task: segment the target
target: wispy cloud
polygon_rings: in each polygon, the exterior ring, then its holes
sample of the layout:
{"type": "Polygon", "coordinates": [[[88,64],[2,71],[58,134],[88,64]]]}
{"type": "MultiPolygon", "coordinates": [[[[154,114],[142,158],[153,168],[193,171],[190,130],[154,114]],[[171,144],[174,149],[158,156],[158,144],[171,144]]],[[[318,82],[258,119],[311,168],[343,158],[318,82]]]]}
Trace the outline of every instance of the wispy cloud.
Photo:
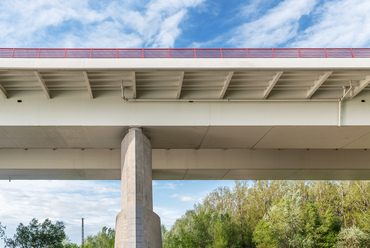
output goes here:
{"type": "Polygon", "coordinates": [[[329,1],[315,11],[314,16],[316,22],[305,30],[291,45],[295,47],[368,47],[370,44],[370,4],[368,1],[356,0],[342,0],[340,1],[329,1]]]}
{"type": "Polygon", "coordinates": [[[108,0],[104,1],[88,0],[75,1],[71,0],[39,0],[31,2],[24,0],[3,0],[0,4],[0,47],[166,47],[174,47],[179,40],[189,42],[183,47],[341,47],[364,47],[370,45],[370,18],[368,14],[370,10],[370,5],[367,1],[357,0],[283,0],[279,2],[271,0],[258,0],[245,3],[234,3],[229,5],[203,0],[148,0],[132,1],[108,0]],[[212,23],[205,36],[201,24],[212,23]],[[183,34],[185,27],[191,27],[191,33],[183,34]],[[209,20],[200,20],[203,12],[209,20]],[[203,38],[198,39],[197,34],[203,38]],[[194,19],[189,18],[193,14],[194,19]],[[194,35],[188,38],[188,34],[194,35]]]}
{"type": "Polygon", "coordinates": [[[275,7],[271,9],[264,15],[254,21],[245,23],[231,31],[233,37],[227,42],[232,45],[239,47],[272,47],[281,46],[296,36],[299,28],[299,19],[304,15],[308,15],[314,8],[316,1],[314,0],[284,0],[275,7]]]}
{"type": "Polygon", "coordinates": [[[160,189],[175,189],[183,184],[180,182],[173,183],[173,182],[157,181],[153,181],[153,188],[154,186],[157,190],[160,189]]]}
{"type": "Polygon", "coordinates": [[[77,241],[80,234],[81,217],[86,218],[86,234],[94,234],[104,226],[115,227],[115,216],[120,212],[120,196],[119,183],[108,185],[102,182],[94,181],[14,181],[10,182],[4,181],[0,181],[0,219],[3,225],[7,226],[6,234],[11,237],[15,230],[16,226],[21,222],[27,225],[32,218],[36,218],[42,221],[46,218],[63,221],[66,225],[66,231],[70,237],[77,241]]]}
{"type": "Polygon", "coordinates": [[[46,47],[161,47],[173,47],[176,39],[181,33],[179,25],[186,17],[187,9],[196,6],[204,0],[175,0],[167,1],[163,0],[130,2],[115,1],[105,1],[106,4],[91,3],[87,0],[74,1],[70,0],[40,0],[31,2],[23,0],[4,0],[0,5],[0,46],[13,47],[41,46],[46,47]]]}
{"type": "Polygon", "coordinates": [[[3,0],[0,5],[0,39],[3,46],[25,46],[39,42],[42,42],[45,38],[52,42],[52,35],[49,34],[54,32],[53,31],[67,22],[77,22],[82,25],[86,25],[103,20],[105,15],[90,9],[88,4],[88,0],[75,1],[71,0],[67,0],[63,1],[59,0],[40,0],[31,2],[24,0],[3,0]]]}
{"type": "Polygon", "coordinates": [[[252,10],[254,11],[260,8],[259,1],[251,5],[247,5],[243,10],[246,14],[245,22],[237,26],[227,34],[221,34],[217,39],[195,45],[203,45],[208,46],[213,43],[218,43],[225,39],[227,46],[238,47],[368,47],[370,44],[370,18],[368,14],[370,10],[370,3],[366,1],[356,0],[333,0],[329,1],[307,0],[284,0],[274,7],[270,9],[265,13],[260,15],[254,20],[250,21],[254,14],[247,11],[252,10]]]}
{"type": "Polygon", "coordinates": [[[188,202],[194,202],[194,203],[198,201],[199,200],[195,198],[190,196],[175,194],[171,195],[172,198],[177,198],[181,200],[181,201],[188,202]]]}
{"type": "Polygon", "coordinates": [[[167,229],[171,228],[175,221],[183,215],[184,215],[183,211],[179,210],[175,210],[174,208],[168,207],[158,207],[154,206],[154,212],[161,216],[161,224],[165,225],[167,229]]]}

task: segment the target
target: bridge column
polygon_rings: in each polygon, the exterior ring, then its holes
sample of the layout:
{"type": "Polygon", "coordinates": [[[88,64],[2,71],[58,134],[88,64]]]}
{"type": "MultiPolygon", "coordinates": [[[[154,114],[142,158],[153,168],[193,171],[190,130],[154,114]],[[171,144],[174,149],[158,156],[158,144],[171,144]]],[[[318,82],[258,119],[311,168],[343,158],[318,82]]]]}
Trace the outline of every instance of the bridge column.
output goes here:
{"type": "Polygon", "coordinates": [[[131,128],[128,133],[124,138],[121,144],[121,211],[117,216],[116,225],[115,248],[158,248],[162,247],[160,219],[153,211],[152,190],[152,163],[151,144],[148,138],[143,134],[141,129],[137,128],[131,128]]]}

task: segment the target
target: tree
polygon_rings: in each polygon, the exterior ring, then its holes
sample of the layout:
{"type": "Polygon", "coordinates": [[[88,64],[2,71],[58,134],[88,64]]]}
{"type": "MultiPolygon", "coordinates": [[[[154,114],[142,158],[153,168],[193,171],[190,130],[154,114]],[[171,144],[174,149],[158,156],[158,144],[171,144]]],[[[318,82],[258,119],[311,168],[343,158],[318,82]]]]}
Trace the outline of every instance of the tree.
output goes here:
{"type": "Polygon", "coordinates": [[[311,199],[318,203],[319,214],[322,216],[329,207],[333,209],[334,215],[339,217],[343,227],[358,226],[362,231],[370,232],[370,181],[310,181],[310,192],[309,194],[311,199]]]}
{"type": "Polygon", "coordinates": [[[299,192],[292,194],[286,194],[280,201],[273,205],[256,227],[254,234],[254,240],[258,247],[303,247],[314,247],[314,243],[311,237],[304,235],[304,223],[303,214],[301,209],[303,205],[302,198],[299,192]]]}
{"type": "Polygon", "coordinates": [[[170,231],[165,231],[162,240],[164,248],[191,248],[195,247],[206,248],[231,248],[242,247],[237,244],[240,235],[238,226],[232,219],[228,213],[218,213],[211,208],[207,209],[203,205],[198,205],[194,211],[187,211],[186,214],[176,221],[174,225],[170,231]]]}
{"type": "Polygon", "coordinates": [[[198,247],[193,237],[195,232],[194,228],[194,224],[193,217],[195,215],[195,211],[193,210],[189,210],[187,211],[186,211],[185,215],[178,219],[176,221],[170,231],[166,232],[162,241],[163,243],[163,248],[181,248],[194,247],[198,247]]]}
{"type": "Polygon", "coordinates": [[[239,232],[239,227],[237,223],[232,220],[231,216],[227,213],[221,214],[214,213],[213,216],[211,224],[212,228],[211,227],[212,233],[212,242],[213,240],[211,247],[216,248],[226,248],[241,247],[238,243],[240,233],[239,232]]]}
{"type": "Polygon", "coordinates": [[[255,245],[252,241],[253,233],[257,225],[273,204],[274,202],[279,200],[288,192],[289,186],[287,181],[278,181],[274,180],[272,181],[260,180],[258,181],[253,181],[253,183],[248,189],[246,198],[247,198],[245,209],[246,215],[246,220],[249,225],[245,225],[248,229],[248,240],[250,240],[249,246],[253,246],[255,245]]]}
{"type": "Polygon", "coordinates": [[[247,192],[248,188],[246,182],[247,181],[235,181],[235,186],[233,192],[233,196],[235,209],[235,213],[234,217],[238,223],[239,227],[239,231],[240,237],[239,243],[241,247],[246,247],[246,244],[249,243],[246,239],[245,236],[247,236],[247,227],[245,226],[247,213],[246,214],[247,198],[247,192]]]}
{"type": "Polygon", "coordinates": [[[340,222],[338,217],[334,216],[333,212],[330,206],[321,217],[318,210],[318,205],[315,201],[307,202],[303,209],[303,220],[304,224],[303,231],[305,237],[310,237],[314,244],[314,247],[321,248],[326,248],[333,247],[337,240],[337,236],[340,230],[340,222]]]}
{"type": "Polygon", "coordinates": [[[32,219],[28,226],[26,226],[21,223],[17,226],[16,233],[13,238],[14,239],[8,238],[4,239],[5,247],[16,248],[20,247],[25,248],[41,248],[48,247],[59,248],[63,248],[62,242],[66,237],[65,230],[64,232],[65,227],[63,222],[58,221],[54,224],[47,218],[43,223],[39,223],[37,219],[32,219]]]}
{"type": "Polygon", "coordinates": [[[80,247],[76,244],[71,242],[68,238],[67,236],[63,241],[62,243],[63,247],[64,248],[78,248],[80,247]]]}
{"type": "Polygon", "coordinates": [[[167,232],[168,232],[165,226],[165,225],[162,224],[161,227],[162,243],[165,238],[167,232]]]}
{"type": "Polygon", "coordinates": [[[3,238],[5,235],[4,229],[7,227],[1,225],[1,221],[0,223],[0,238],[3,238]]]}
{"type": "Polygon", "coordinates": [[[93,248],[97,247],[102,248],[114,248],[115,234],[115,230],[111,228],[105,227],[103,227],[102,230],[97,233],[97,235],[91,236],[87,236],[87,238],[85,240],[85,247],[88,248],[93,248]]]}
{"type": "Polygon", "coordinates": [[[218,188],[207,196],[202,203],[197,205],[178,220],[172,228],[163,232],[163,248],[186,247],[239,247],[276,247],[307,247],[328,248],[336,245],[341,227],[357,226],[363,233],[370,233],[370,181],[272,181],[235,182],[235,187],[231,189],[224,187],[218,188]]]}
{"type": "Polygon", "coordinates": [[[370,246],[370,235],[362,231],[358,228],[353,226],[354,227],[350,227],[344,228],[342,229],[338,236],[338,242],[336,246],[336,248],[366,248],[370,246]]]}

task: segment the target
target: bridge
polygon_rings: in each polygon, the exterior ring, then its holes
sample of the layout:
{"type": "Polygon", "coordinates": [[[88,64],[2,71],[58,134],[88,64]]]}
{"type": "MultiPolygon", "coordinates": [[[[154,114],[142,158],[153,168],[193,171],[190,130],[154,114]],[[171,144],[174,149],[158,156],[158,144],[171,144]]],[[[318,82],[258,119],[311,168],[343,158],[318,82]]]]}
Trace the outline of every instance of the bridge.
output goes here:
{"type": "Polygon", "coordinates": [[[330,48],[305,49],[301,48],[281,49],[76,49],[3,48],[0,52],[0,179],[97,179],[101,180],[122,179],[122,211],[117,217],[117,232],[116,247],[160,247],[159,217],[152,211],[151,180],[244,179],[370,179],[370,49],[361,48],[343,49],[330,48]]]}

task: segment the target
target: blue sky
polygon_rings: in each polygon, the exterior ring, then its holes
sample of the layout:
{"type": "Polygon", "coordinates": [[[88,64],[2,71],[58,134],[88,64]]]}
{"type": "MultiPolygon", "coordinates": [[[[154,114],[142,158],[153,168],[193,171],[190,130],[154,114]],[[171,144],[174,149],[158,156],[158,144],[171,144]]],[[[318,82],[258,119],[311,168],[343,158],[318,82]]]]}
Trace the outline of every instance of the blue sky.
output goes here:
{"type": "Polygon", "coordinates": [[[123,1],[113,0],[100,1],[96,0],[36,0],[31,2],[27,0],[2,0],[0,4],[0,47],[86,47],[91,48],[108,47],[112,48],[153,47],[308,47],[369,47],[370,27],[369,2],[361,0],[265,0],[243,1],[232,0],[224,1],[198,0],[130,0],[123,1]]]}
{"type": "MultiPolygon", "coordinates": [[[[370,2],[362,0],[266,0],[244,1],[230,0],[226,1],[206,0],[130,0],[123,1],[113,0],[33,0],[1,0],[0,5],[0,47],[78,47],[89,48],[176,47],[180,48],[197,47],[370,47],[370,2]]],[[[64,221],[67,226],[67,232],[73,242],[80,243],[80,217],[86,217],[86,234],[94,234],[103,226],[114,227],[115,217],[120,208],[120,182],[88,181],[0,181],[0,221],[7,226],[8,235],[12,234],[19,222],[27,223],[34,217],[41,220],[47,218],[64,221]]],[[[234,182],[226,181],[155,181],[153,185],[154,207],[165,225],[169,226],[208,193],[219,186],[232,186],[234,182]]]]}

